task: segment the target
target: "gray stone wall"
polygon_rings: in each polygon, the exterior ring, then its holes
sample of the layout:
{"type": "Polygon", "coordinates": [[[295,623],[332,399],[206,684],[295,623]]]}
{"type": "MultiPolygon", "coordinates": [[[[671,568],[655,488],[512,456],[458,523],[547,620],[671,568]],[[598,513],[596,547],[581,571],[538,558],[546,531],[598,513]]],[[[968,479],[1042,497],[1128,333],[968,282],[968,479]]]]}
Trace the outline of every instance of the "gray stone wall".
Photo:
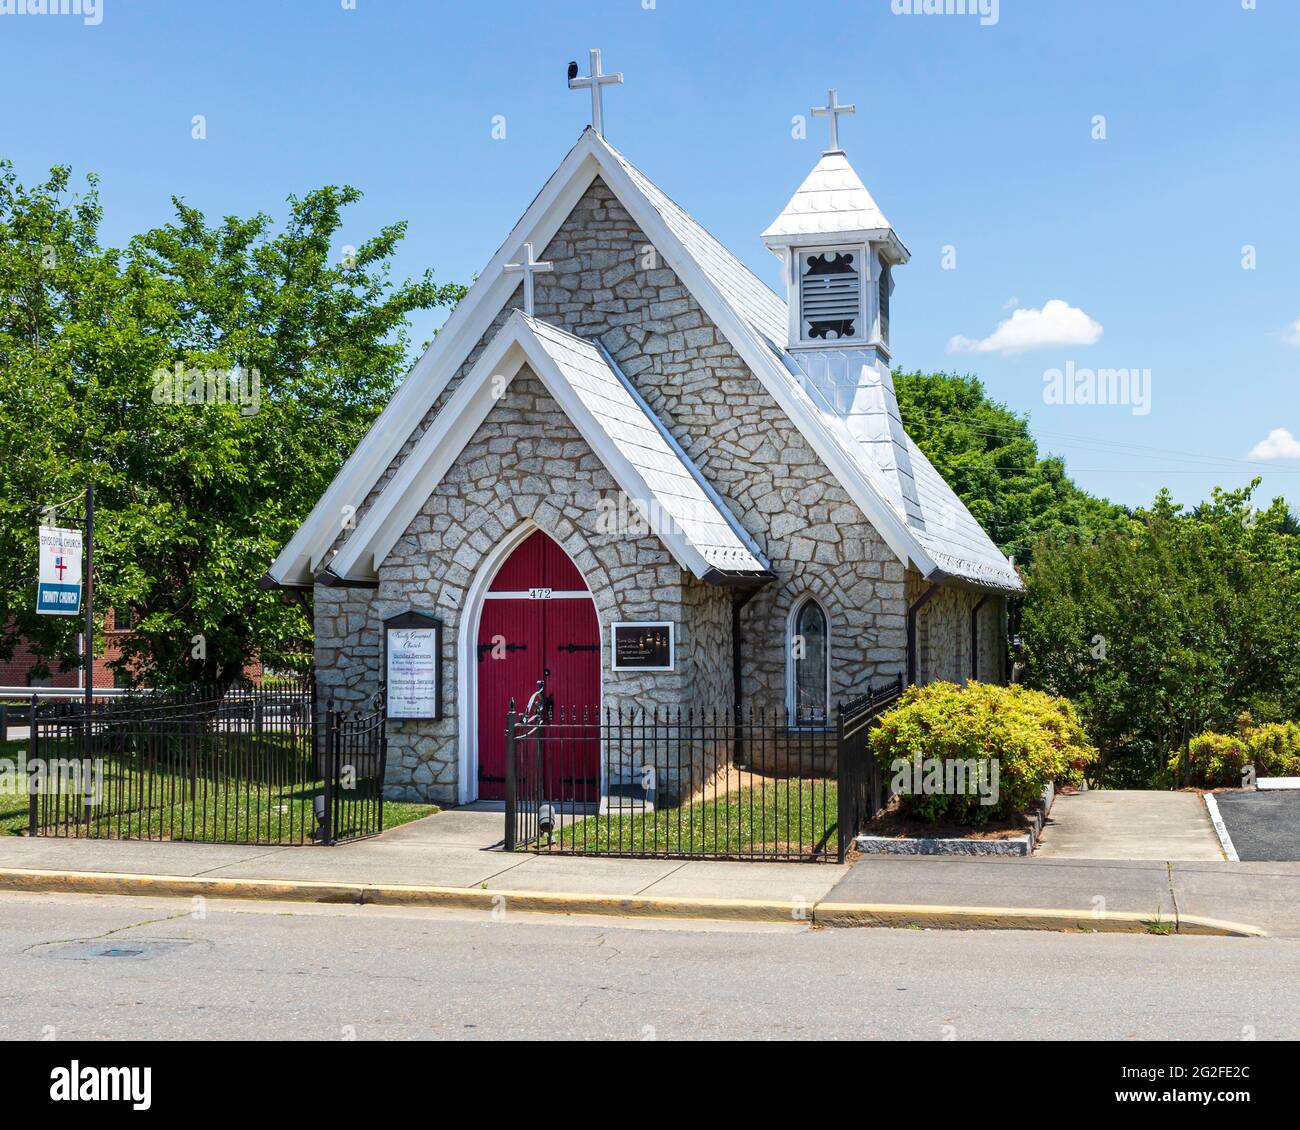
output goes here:
{"type": "Polygon", "coordinates": [[[313,597],[316,673],[318,692],[318,706],[323,710],[333,705],[340,709],[360,709],[381,687],[381,619],[375,608],[374,590],[334,588],[317,585],[313,597]]]}
{"type": "MultiPolygon", "coordinates": [[[[918,651],[917,682],[923,684],[941,680],[963,684],[971,678],[971,613],[983,597],[983,593],[951,586],[942,586],[939,592],[918,613],[917,632],[918,651]]],[[[1005,682],[1003,670],[1005,597],[992,595],[980,606],[977,644],[979,680],[997,683],[1005,682]]],[[[913,570],[908,570],[907,597],[909,606],[925,593],[930,585],[913,570]]]]}

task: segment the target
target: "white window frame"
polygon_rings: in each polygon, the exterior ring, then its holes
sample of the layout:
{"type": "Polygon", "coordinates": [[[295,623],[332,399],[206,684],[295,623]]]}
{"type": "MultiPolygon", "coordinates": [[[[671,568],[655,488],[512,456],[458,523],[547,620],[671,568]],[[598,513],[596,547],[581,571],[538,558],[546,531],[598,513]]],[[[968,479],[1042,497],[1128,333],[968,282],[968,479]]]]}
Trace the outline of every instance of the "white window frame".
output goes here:
{"type": "Polygon", "coordinates": [[[831,680],[832,622],[825,603],[812,593],[804,593],[792,604],[787,620],[785,639],[786,661],[786,696],[788,728],[792,730],[803,730],[818,731],[831,728],[831,680]],[[825,722],[818,724],[807,723],[801,724],[797,721],[798,705],[797,663],[792,652],[800,614],[809,603],[816,604],[823,616],[826,626],[825,665],[826,685],[825,722]]]}
{"type": "Polygon", "coordinates": [[[874,336],[870,324],[871,304],[867,294],[873,283],[872,255],[868,244],[830,244],[822,246],[803,246],[791,248],[792,275],[791,302],[795,323],[791,339],[803,348],[822,349],[851,344],[867,344],[874,336]],[[856,321],[858,332],[853,337],[839,338],[832,341],[805,337],[803,325],[805,321],[802,304],[802,280],[805,257],[828,254],[853,253],[857,259],[859,286],[859,312],[856,321]]]}

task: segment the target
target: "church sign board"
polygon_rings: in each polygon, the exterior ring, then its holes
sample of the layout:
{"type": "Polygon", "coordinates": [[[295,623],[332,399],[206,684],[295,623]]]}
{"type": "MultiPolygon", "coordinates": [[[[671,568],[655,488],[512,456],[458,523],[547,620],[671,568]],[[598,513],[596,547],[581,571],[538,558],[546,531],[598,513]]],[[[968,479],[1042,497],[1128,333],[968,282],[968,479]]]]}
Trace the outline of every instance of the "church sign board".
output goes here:
{"type": "Polygon", "coordinates": [[[442,623],[426,613],[409,611],[384,620],[384,636],[387,718],[394,720],[439,720],[442,716],[442,623]]]}
{"type": "Polygon", "coordinates": [[[47,615],[77,615],[81,612],[83,533],[77,530],[43,526],[39,528],[39,560],[37,613],[47,615]]]}
{"type": "Polygon", "coordinates": [[[671,671],[675,668],[675,632],[673,622],[618,622],[611,626],[611,644],[612,666],[614,670],[671,671]]]}

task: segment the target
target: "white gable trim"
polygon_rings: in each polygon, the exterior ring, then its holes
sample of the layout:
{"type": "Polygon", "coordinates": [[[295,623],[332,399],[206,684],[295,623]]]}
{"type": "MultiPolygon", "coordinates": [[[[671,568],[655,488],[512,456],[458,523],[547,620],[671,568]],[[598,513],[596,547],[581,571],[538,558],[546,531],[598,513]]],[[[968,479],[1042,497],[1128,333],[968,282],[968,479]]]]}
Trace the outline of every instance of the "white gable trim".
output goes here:
{"type": "MultiPolygon", "coordinates": [[[[536,335],[529,317],[516,310],[487,348],[349,538],[329,564],[329,572],[342,579],[372,578],[501,396],[500,377],[509,384],[527,363],[629,499],[653,499],[656,495],[639,470],[617,446],[571,386],[567,377],[536,335]]],[[[666,513],[651,505],[642,517],[680,566],[701,579],[714,568],[666,513]]]]}

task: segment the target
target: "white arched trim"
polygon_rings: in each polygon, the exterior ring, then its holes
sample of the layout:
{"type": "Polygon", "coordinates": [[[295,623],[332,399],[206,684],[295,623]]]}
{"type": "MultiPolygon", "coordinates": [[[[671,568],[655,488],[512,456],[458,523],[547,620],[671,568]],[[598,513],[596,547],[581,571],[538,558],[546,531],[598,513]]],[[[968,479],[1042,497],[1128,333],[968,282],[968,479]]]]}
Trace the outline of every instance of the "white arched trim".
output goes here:
{"type": "Polygon", "coordinates": [[[540,527],[530,519],[526,519],[504,537],[483,560],[467,591],[460,618],[457,643],[458,746],[458,776],[457,791],[458,803],[467,805],[478,798],[477,704],[477,671],[476,667],[478,631],[486,595],[498,571],[514,550],[540,527]]]}
{"type": "Polygon", "coordinates": [[[812,593],[804,593],[792,603],[787,620],[785,639],[786,663],[786,700],[788,725],[792,728],[811,728],[820,729],[830,725],[831,709],[830,699],[831,694],[830,662],[832,650],[831,644],[832,638],[831,620],[825,604],[812,593]],[[798,727],[797,718],[798,701],[796,660],[794,654],[794,646],[800,615],[809,604],[815,605],[821,613],[826,627],[825,650],[825,676],[826,698],[824,705],[826,720],[819,726],[798,727]]]}

